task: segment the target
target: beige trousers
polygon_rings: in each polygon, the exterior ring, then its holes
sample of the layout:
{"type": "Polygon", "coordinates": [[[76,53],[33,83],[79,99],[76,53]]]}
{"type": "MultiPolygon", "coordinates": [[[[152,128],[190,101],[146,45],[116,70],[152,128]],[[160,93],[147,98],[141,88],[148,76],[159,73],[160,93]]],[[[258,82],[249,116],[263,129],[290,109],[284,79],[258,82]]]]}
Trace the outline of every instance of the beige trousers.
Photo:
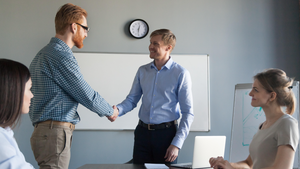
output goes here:
{"type": "Polygon", "coordinates": [[[68,169],[70,158],[70,150],[71,146],[73,129],[66,126],[45,124],[39,124],[35,126],[32,136],[30,140],[32,150],[34,154],[36,160],[41,169],[68,169]]]}

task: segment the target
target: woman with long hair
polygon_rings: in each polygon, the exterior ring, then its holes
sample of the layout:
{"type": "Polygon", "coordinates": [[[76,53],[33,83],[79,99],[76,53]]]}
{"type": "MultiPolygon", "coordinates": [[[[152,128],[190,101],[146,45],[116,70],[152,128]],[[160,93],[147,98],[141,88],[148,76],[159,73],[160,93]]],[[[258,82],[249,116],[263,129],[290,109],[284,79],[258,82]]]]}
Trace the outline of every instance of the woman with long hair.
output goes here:
{"type": "Polygon", "coordinates": [[[296,105],[296,100],[292,90],[293,79],[288,77],[285,72],[279,69],[268,69],[254,76],[254,81],[251,92],[249,94],[252,98],[251,105],[254,107],[262,107],[266,117],[266,120],[260,125],[256,134],[254,135],[249,147],[249,155],[246,160],[235,163],[230,163],[222,158],[224,157],[211,158],[210,161],[211,166],[215,168],[230,169],[245,168],[262,169],[292,169],[295,154],[298,144],[299,138],[298,123],[296,119],[291,116],[294,113],[296,105]],[[286,112],[283,112],[282,107],[286,107],[286,112]]]}
{"type": "Polygon", "coordinates": [[[19,149],[16,141],[13,136],[14,134],[12,129],[18,125],[21,115],[29,113],[30,101],[33,96],[30,90],[31,86],[31,81],[30,74],[28,68],[24,65],[18,62],[6,59],[0,59],[0,168],[11,169],[31,169],[34,167],[32,165],[26,162],[23,155],[19,149]]]}

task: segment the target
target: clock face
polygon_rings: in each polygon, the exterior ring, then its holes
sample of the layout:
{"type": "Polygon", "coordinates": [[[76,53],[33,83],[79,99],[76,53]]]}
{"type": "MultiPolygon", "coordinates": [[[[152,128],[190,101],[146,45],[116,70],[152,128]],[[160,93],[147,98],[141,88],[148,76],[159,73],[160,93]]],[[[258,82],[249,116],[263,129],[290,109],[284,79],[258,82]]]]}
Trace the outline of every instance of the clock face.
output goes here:
{"type": "Polygon", "coordinates": [[[143,38],[147,35],[149,31],[149,27],[147,23],[144,20],[140,19],[135,19],[137,20],[133,20],[129,25],[129,31],[131,35],[135,38],[139,39],[143,38]]]}

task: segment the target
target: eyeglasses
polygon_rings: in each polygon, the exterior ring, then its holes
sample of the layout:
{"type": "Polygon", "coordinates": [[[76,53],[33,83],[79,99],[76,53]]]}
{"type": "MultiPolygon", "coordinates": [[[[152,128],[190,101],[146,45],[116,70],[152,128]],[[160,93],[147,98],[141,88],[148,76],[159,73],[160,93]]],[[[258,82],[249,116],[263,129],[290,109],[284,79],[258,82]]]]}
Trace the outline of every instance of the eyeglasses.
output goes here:
{"type": "Polygon", "coordinates": [[[90,28],[82,25],[78,23],[75,23],[80,26],[88,32],[89,32],[90,28]]]}

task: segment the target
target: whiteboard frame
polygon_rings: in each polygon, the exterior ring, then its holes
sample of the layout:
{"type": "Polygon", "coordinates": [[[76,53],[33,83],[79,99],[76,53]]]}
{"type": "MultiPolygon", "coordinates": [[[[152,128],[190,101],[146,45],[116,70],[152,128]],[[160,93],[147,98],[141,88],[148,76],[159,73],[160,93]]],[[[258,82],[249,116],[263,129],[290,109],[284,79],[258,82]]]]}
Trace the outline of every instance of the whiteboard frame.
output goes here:
{"type": "MultiPolygon", "coordinates": [[[[234,99],[233,106],[232,124],[231,131],[231,135],[230,150],[229,161],[232,162],[239,162],[237,161],[232,161],[232,152],[233,144],[232,146],[233,140],[232,142],[233,138],[234,140],[233,135],[235,110],[236,97],[236,93],[237,89],[251,89],[252,87],[252,83],[245,83],[243,84],[239,84],[235,85],[234,99]]],[[[298,127],[300,132],[300,126],[299,121],[300,117],[300,113],[299,109],[300,103],[299,93],[300,93],[299,85],[299,81],[294,81],[293,83],[293,87],[297,86],[296,87],[298,88],[298,92],[294,94],[297,100],[298,97],[298,100],[296,102],[296,108],[295,113],[298,113],[298,117],[297,122],[298,120],[298,127]]],[[[293,159],[298,161],[298,166],[294,166],[293,165],[294,169],[300,169],[300,157],[299,144],[297,148],[298,155],[298,159],[293,159]]],[[[239,161],[246,160],[244,159],[240,159],[239,161]]],[[[294,163],[295,165],[295,162],[294,163]]]]}
{"type": "MultiPolygon", "coordinates": [[[[201,131],[206,132],[210,131],[211,127],[210,116],[210,72],[209,55],[205,54],[195,55],[178,55],[174,54],[176,55],[171,55],[175,62],[188,69],[186,66],[177,61],[176,57],[187,56],[196,57],[194,56],[204,57],[205,55],[205,61],[207,62],[201,62],[206,65],[205,66],[206,71],[205,74],[206,78],[205,84],[207,85],[205,90],[207,90],[205,92],[207,96],[207,114],[205,113],[206,114],[204,119],[208,118],[207,119],[207,121],[204,126],[203,124],[199,124],[199,119],[203,121],[200,116],[197,116],[197,111],[196,113],[195,106],[195,98],[194,101],[194,114],[196,114],[195,118],[194,120],[196,127],[192,125],[190,131],[201,131]],[[196,116],[198,117],[197,119],[196,116]]],[[[130,88],[137,70],[138,70],[139,66],[149,63],[154,60],[149,58],[149,54],[144,54],[112,53],[90,53],[74,52],[74,55],[77,61],[84,76],[84,78],[90,85],[89,79],[87,79],[84,73],[83,69],[85,69],[81,66],[82,58],[78,60],[78,57],[82,57],[84,55],[85,59],[85,55],[97,55],[101,56],[106,55],[105,59],[110,58],[115,55],[121,55],[125,57],[136,56],[144,56],[141,58],[145,58],[148,59],[147,61],[142,64],[136,65],[134,66],[135,72],[130,74],[132,74],[132,78],[128,79],[130,82],[130,87],[128,87],[126,95],[123,96],[123,99],[125,99],[130,90],[130,88]]],[[[83,127],[82,122],[79,122],[76,126],[75,130],[134,130],[136,125],[138,121],[136,121],[134,127],[118,128],[105,128],[83,127]]],[[[105,118],[100,118],[93,115],[91,115],[98,119],[99,123],[103,123],[102,122],[106,123],[107,119],[105,118]]],[[[197,68],[197,73],[193,73],[199,77],[198,74],[201,74],[201,69],[200,67],[198,72],[198,66],[197,68]]],[[[134,116],[128,114],[133,114],[133,112],[131,112],[119,118],[123,118],[127,116],[134,116]]],[[[139,110],[140,105],[142,101],[140,101],[137,106],[134,110],[139,110]]],[[[119,102],[117,103],[107,100],[109,104],[113,105],[114,104],[118,104],[119,102]]],[[[96,113],[92,112],[88,112],[85,114],[94,114],[98,116],[96,113]]],[[[193,76],[192,78],[193,88],[197,87],[193,82],[193,76]]],[[[198,78],[201,83],[202,85],[204,81],[200,78],[198,78]]],[[[83,105],[79,105],[78,109],[82,109],[83,105]]],[[[108,97],[104,96],[103,96],[105,100],[108,97]]],[[[100,90],[99,93],[102,97],[101,91],[100,90]]],[[[184,61],[186,65],[188,61],[184,61]]],[[[193,93],[193,97],[195,97],[195,93],[193,93]]],[[[107,124],[112,126],[114,122],[111,124],[107,124]]],[[[83,117],[82,116],[79,111],[80,116],[83,117]]],[[[135,116],[138,117],[137,113],[135,116]]],[[[94,90],[98,91],[96,88],[94,90]]],[[[118,121],[118,117],[116,121],[117,122],[118,121]]],[[[93,85],[90,86],[93,88],[93,85]]],[[[124,63],[125,64],[128,62],[124,63]]]]}

